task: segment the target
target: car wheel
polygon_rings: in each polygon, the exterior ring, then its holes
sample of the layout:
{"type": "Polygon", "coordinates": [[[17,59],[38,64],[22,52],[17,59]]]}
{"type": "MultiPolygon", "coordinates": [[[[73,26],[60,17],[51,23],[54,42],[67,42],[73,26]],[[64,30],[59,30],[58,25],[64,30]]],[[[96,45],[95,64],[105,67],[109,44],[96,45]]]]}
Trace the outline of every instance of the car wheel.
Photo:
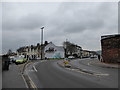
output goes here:
{"type": "Polygon", "coordinates": [[[17,65],[19,64],[15,62],[16,66],[17,65]]]}

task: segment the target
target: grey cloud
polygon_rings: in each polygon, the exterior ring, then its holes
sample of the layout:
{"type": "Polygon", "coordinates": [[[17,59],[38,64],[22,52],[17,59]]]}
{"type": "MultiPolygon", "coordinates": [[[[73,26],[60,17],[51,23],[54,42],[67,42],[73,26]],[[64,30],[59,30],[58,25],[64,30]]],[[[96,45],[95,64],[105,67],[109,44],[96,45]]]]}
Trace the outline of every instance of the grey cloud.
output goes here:
{"type": "Polygon", "coordinates": [[[40,37],[39,33],[30,32],[24,31],[18,32],[4,31],[3,30],[2,37],[2,44],[3,52],[7,51],[8,49],[12,49],[14,51],[18,48],[22,46],[34,44],[32,45],[35,45],[40,42],[40,38],[39,35],[40,37]]]}
{"type": "MultiPolygon", "coordinates": [[[[3,25],[3,30],[19,30],[17,29],[22,30],[30,30],[34,29],[39,28],[44,24],[44,17],[41,15],[34,14],[30,14],[26,16],[24,16],[22,17],[17,20],[13,19],[14,20],[11,19],[7,20],[9,19],[4,20],[3,25]]],[[[5,19],[4,16],[3,18],[5,19]]],[[[10,17],[13,18],[15,17],[10,17]]]]}
{"type": "Polygon", "coordinates": [[[12,6],[9,11],[7,4],[5,5],[3,13],[3,32],[4,38],[3,45],[4,45],[3,49],[14,48],[28,44],[34,44],[40,42],[40,28],[41,26],[45,26],[44,33],[44,40],[53,41],[53,43],[58,44],[60,45],[66,38],[72,42],[80,45],[86,48],[91,49],[100,49],[100,42],[99,42],[101,35],[106,34],[112,34],[117,32],[117,7],[117,3],[91,3],[93,2],[85,3],[64,3],[66,2],[58,4],[54,3],[39,3],[35,4],[35,3],[28,4],[24,3],[23,8],[25,10],[19,9],[18,8],[22,5],[16,4],[12,6]],[[11,33],[6,32],[4,31],[8,31],[11,33]],[[12,42],[14,43],[10,43],[10,41],[12,42]],[[11,34],[13,35],[8,35],[11,34]]]}
{"type": "Polygon", "coordinates": [[[120,1],[118,4],[118,33],[120,33],[120,1]]]}
{"type": "Polygon", "coordinates": [[[52,18],[52,23],[50,24],[55,25],[52,27],[59,28],[57,29],[62,30],[66,32],[73,33],[82,32],[80,31],[89,30],[87,29],[94,31],[92,30],[96,30],[100,28],[103,29],[101,28],[106,28],[110,27],[110,28],[112,27],[110,26],[115,27],[113,26],[117,24],[115,23],[112,25],[105,21],[114,22],[115,22],[115,18],[111,19],[111,14],[115,12],[114,10],[116,9],[112,9],[114,5],[112,4],[114,3],[86,3],[88,4],[84,3],[63,3],[58,9],[58,10],[55,14],[56,16],[52,18]],[[81,10],[80,8],[81,6],[81,10]],[[104,9],[105,7],[105,11],[104,9]],[[97,5],[99,6],[96,6],[97,5]]]}
{"type": "Polygon", "coordinates": [[[0,55],[2,52],[2,20],[1,22],[2,18],[2,3],[0,3],[0,55]]]}

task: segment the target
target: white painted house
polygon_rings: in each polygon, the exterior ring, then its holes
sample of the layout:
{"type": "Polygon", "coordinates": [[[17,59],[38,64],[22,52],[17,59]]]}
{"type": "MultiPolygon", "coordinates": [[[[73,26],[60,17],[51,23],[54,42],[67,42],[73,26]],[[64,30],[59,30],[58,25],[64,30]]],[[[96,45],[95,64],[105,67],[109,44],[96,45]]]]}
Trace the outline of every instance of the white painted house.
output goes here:
{"type": "Polygon", "coordinates": [[[46,58],[64,58],[65,56],[65,52],[63,47],[61,46],[55,46],[51,41],[49,44],[45,46],[44,50],[44,54],[46,58]]]}

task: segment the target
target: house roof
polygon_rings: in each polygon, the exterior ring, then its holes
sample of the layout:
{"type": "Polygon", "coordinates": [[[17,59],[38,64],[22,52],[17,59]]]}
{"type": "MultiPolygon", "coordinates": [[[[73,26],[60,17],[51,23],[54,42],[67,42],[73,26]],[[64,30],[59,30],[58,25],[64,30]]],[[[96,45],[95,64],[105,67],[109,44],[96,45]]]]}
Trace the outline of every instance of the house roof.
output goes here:
{"type": "Polygon", "coordinates": [[[56,46],[57,50],[62,51],[64,51],[64,48],[61,46],[56,46]]]}
{"type": "Polygon", "coordinates": [[[58,46],[54,45],[51,41],[48,45],[47,44],[45,48],[47,48],[52,47],[53,45],[53,47],[59,51],[64,51],[64,48],[62,46],[58,46]],[[51,46],[51,45],[52,45],[52,46],[51,46]]]}

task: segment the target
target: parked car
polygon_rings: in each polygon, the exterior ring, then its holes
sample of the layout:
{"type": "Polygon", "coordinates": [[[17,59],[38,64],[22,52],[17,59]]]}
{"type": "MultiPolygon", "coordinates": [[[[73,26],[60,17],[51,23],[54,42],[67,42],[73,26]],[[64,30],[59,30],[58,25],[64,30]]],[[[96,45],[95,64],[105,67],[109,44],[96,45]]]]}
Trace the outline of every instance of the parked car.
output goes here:
{"type": "Polygon", "coordinates": [[[9,70],[10,58],[9,60],[8,55],[3,55],[2,58],[2,70],[9,70]]]}
{"type": "Polygon", "coordinates": [[[28,60],[25,58],[21,57],[17,57],[15,61],[16,66],[18,64],[20,64],[24,63],[28,60]]]}
{"type": "Polygon", "coordinates": [[[15,58],[13,57],[9,57],[10,61],[10,63],[14,63],[15,62],[15,58]]]}
{"type": "Polygon", "coordinates": [[[68,59],[74,59],[76,57],[72,56],[69,56],[68,59]]]}
{"type": "Polygon", "coordinates": [[[91,56],[90,58],[97,58],[95,56],[91,56]]]}
{"type": "Polygon", "coordinates": [[[13,57],[12,62],[15,63],[16,59],[14,58],[13,57]]]}

